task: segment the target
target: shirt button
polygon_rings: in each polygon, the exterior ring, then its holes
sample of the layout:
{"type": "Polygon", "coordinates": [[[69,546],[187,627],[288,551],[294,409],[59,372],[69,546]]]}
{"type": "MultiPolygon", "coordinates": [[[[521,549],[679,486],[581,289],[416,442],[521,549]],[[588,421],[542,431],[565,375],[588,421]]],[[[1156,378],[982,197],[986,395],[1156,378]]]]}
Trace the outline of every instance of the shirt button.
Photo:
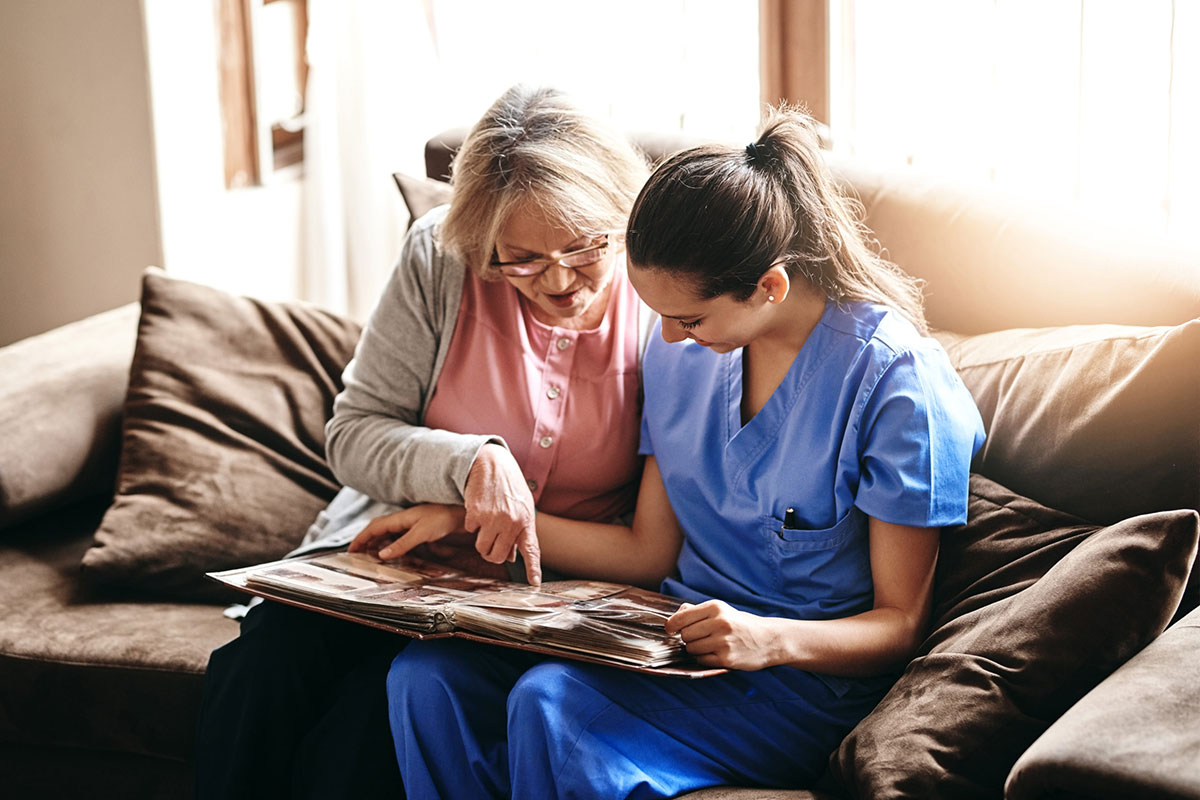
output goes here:
{"type": "Polygon", "coordinates": [[[560,351],[565,350],[570,347],[572,343],[570,339],[566,337],[563,337],[557,340],[556,345],[560,351]]]}
{"type": "Polygon", "coordinates": [[[551,386],[547,389],[546,396],[550,399],[555,399],[560,396],[561,392],[560,388],[556,386],[551,386]]]}
{"type": "Polygon", "coordinates": [[[536,491],[538,486],[537,481],[533,479],[529,479],[527,482],[528,486],[531,491],[536,491]]]}
{"type": "Polygon", "coordinates": [[[540,447],[544,449],[550,447],[553,443],[553,438],[550,436],[543,436],[538,443],[540,447]]]}

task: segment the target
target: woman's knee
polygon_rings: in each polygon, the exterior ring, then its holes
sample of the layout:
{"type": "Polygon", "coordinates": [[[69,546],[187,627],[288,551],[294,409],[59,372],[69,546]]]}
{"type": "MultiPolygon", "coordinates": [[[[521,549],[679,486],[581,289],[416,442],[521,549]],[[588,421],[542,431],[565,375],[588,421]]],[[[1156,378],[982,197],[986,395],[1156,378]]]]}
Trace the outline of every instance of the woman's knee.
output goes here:
{"type": "Polygon", "coordinates": [[[213,658],[218,661],[257,665],[266,670],[293,665],[317,656],[324,643],[318,631],[319,625],[308,619],[319,615],[280,605],[265,603],[252,609],[244,621],[238,637],[213,653],[213,658]]]}
{"type": "Polygon", "coordinates": [[[465,681],[469,681],[472,663],[469,652],[464,652],[463,642],[442,641],[415,642],[398,653],[391,662],[386,681],[388,702],[391,707],[404,707],[413,704],[428,708],[429,704],[438,702],[439,698],[453,697],[456,693],[456,686],[465,681]]]}
{"type": "Polygon", "coordinates": [[[547,661],[530,668],[518,679],[508,697],[508,715],[511,726],[532,730],[551,731],[558,727],[575,728],[612,702],[594,677],[590,665],[556,661],[547,661]]]}
{"type": "Polygon", "coordinates": [[[562,707],[562,702],[567,696],[566,685],[572,681],[567,665],[557,662],[547,662],[537,665],[526,671],[517,681],[509,695],[508,706],[510,716],[515,713],[540,713],[548,707],[562,707]]]}

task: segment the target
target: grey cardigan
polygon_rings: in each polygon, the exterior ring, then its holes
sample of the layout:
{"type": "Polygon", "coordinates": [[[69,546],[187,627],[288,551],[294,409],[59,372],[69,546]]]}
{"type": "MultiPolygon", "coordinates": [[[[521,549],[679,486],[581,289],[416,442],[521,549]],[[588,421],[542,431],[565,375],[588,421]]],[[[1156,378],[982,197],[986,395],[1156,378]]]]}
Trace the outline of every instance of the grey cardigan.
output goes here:
{"type": "MultiPolygon", "coordinates": [[[[344,373],[344,389],[335,399],[332,417],[326,427],[326,452],[332,471],[344,488],[313,524],[294,554],[347,544],[370,519],[404,506],[422,502],[461,504],[469,470],[481,446],[491,442],[507,446],[501,437],[457,433],[423,426],[424,418],[447,354],[458,317],[467,266],[437,245],[435,233],[448,208],[444,205],[423,216],[413,226],[404,243],[400,257],[381,298],[363,330],[354,355],[344,373]]],[[[639,306],[639,361],[657,316],[643,305],[639,306]]]]}

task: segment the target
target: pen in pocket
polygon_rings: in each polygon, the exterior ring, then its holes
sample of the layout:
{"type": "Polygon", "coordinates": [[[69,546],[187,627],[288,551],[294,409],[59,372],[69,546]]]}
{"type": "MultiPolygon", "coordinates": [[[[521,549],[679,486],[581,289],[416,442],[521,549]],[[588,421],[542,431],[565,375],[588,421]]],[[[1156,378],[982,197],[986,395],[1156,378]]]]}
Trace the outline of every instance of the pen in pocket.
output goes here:
{"type": "Polygon", "coordinates": [[[794,508],[788,507],[785,512],[783,527],[785,529],[798,529],[800,526],[799,520],[794,508]]]}

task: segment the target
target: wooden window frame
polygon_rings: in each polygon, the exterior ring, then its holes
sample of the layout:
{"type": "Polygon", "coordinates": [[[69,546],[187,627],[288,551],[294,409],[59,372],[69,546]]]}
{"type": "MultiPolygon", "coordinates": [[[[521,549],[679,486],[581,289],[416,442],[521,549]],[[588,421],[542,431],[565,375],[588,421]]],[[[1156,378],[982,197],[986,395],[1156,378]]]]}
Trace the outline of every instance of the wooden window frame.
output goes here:
{"type": "Polygon", "coordinates": [[[307,79],[307,63],[304,56],[308,22],[307,0],[218,0],[216,9],[219,46],[219,83],[224,145],[224,176],[226,189],[262,185],[280,171],[303,162],[303,116],[287,120],[266,120],[259,111],[259,72],[255,67],[255,24],[262,7],[274,2],[294,2],[297,8],[297,62],[294,66],[302,93],[307,79]]]}

